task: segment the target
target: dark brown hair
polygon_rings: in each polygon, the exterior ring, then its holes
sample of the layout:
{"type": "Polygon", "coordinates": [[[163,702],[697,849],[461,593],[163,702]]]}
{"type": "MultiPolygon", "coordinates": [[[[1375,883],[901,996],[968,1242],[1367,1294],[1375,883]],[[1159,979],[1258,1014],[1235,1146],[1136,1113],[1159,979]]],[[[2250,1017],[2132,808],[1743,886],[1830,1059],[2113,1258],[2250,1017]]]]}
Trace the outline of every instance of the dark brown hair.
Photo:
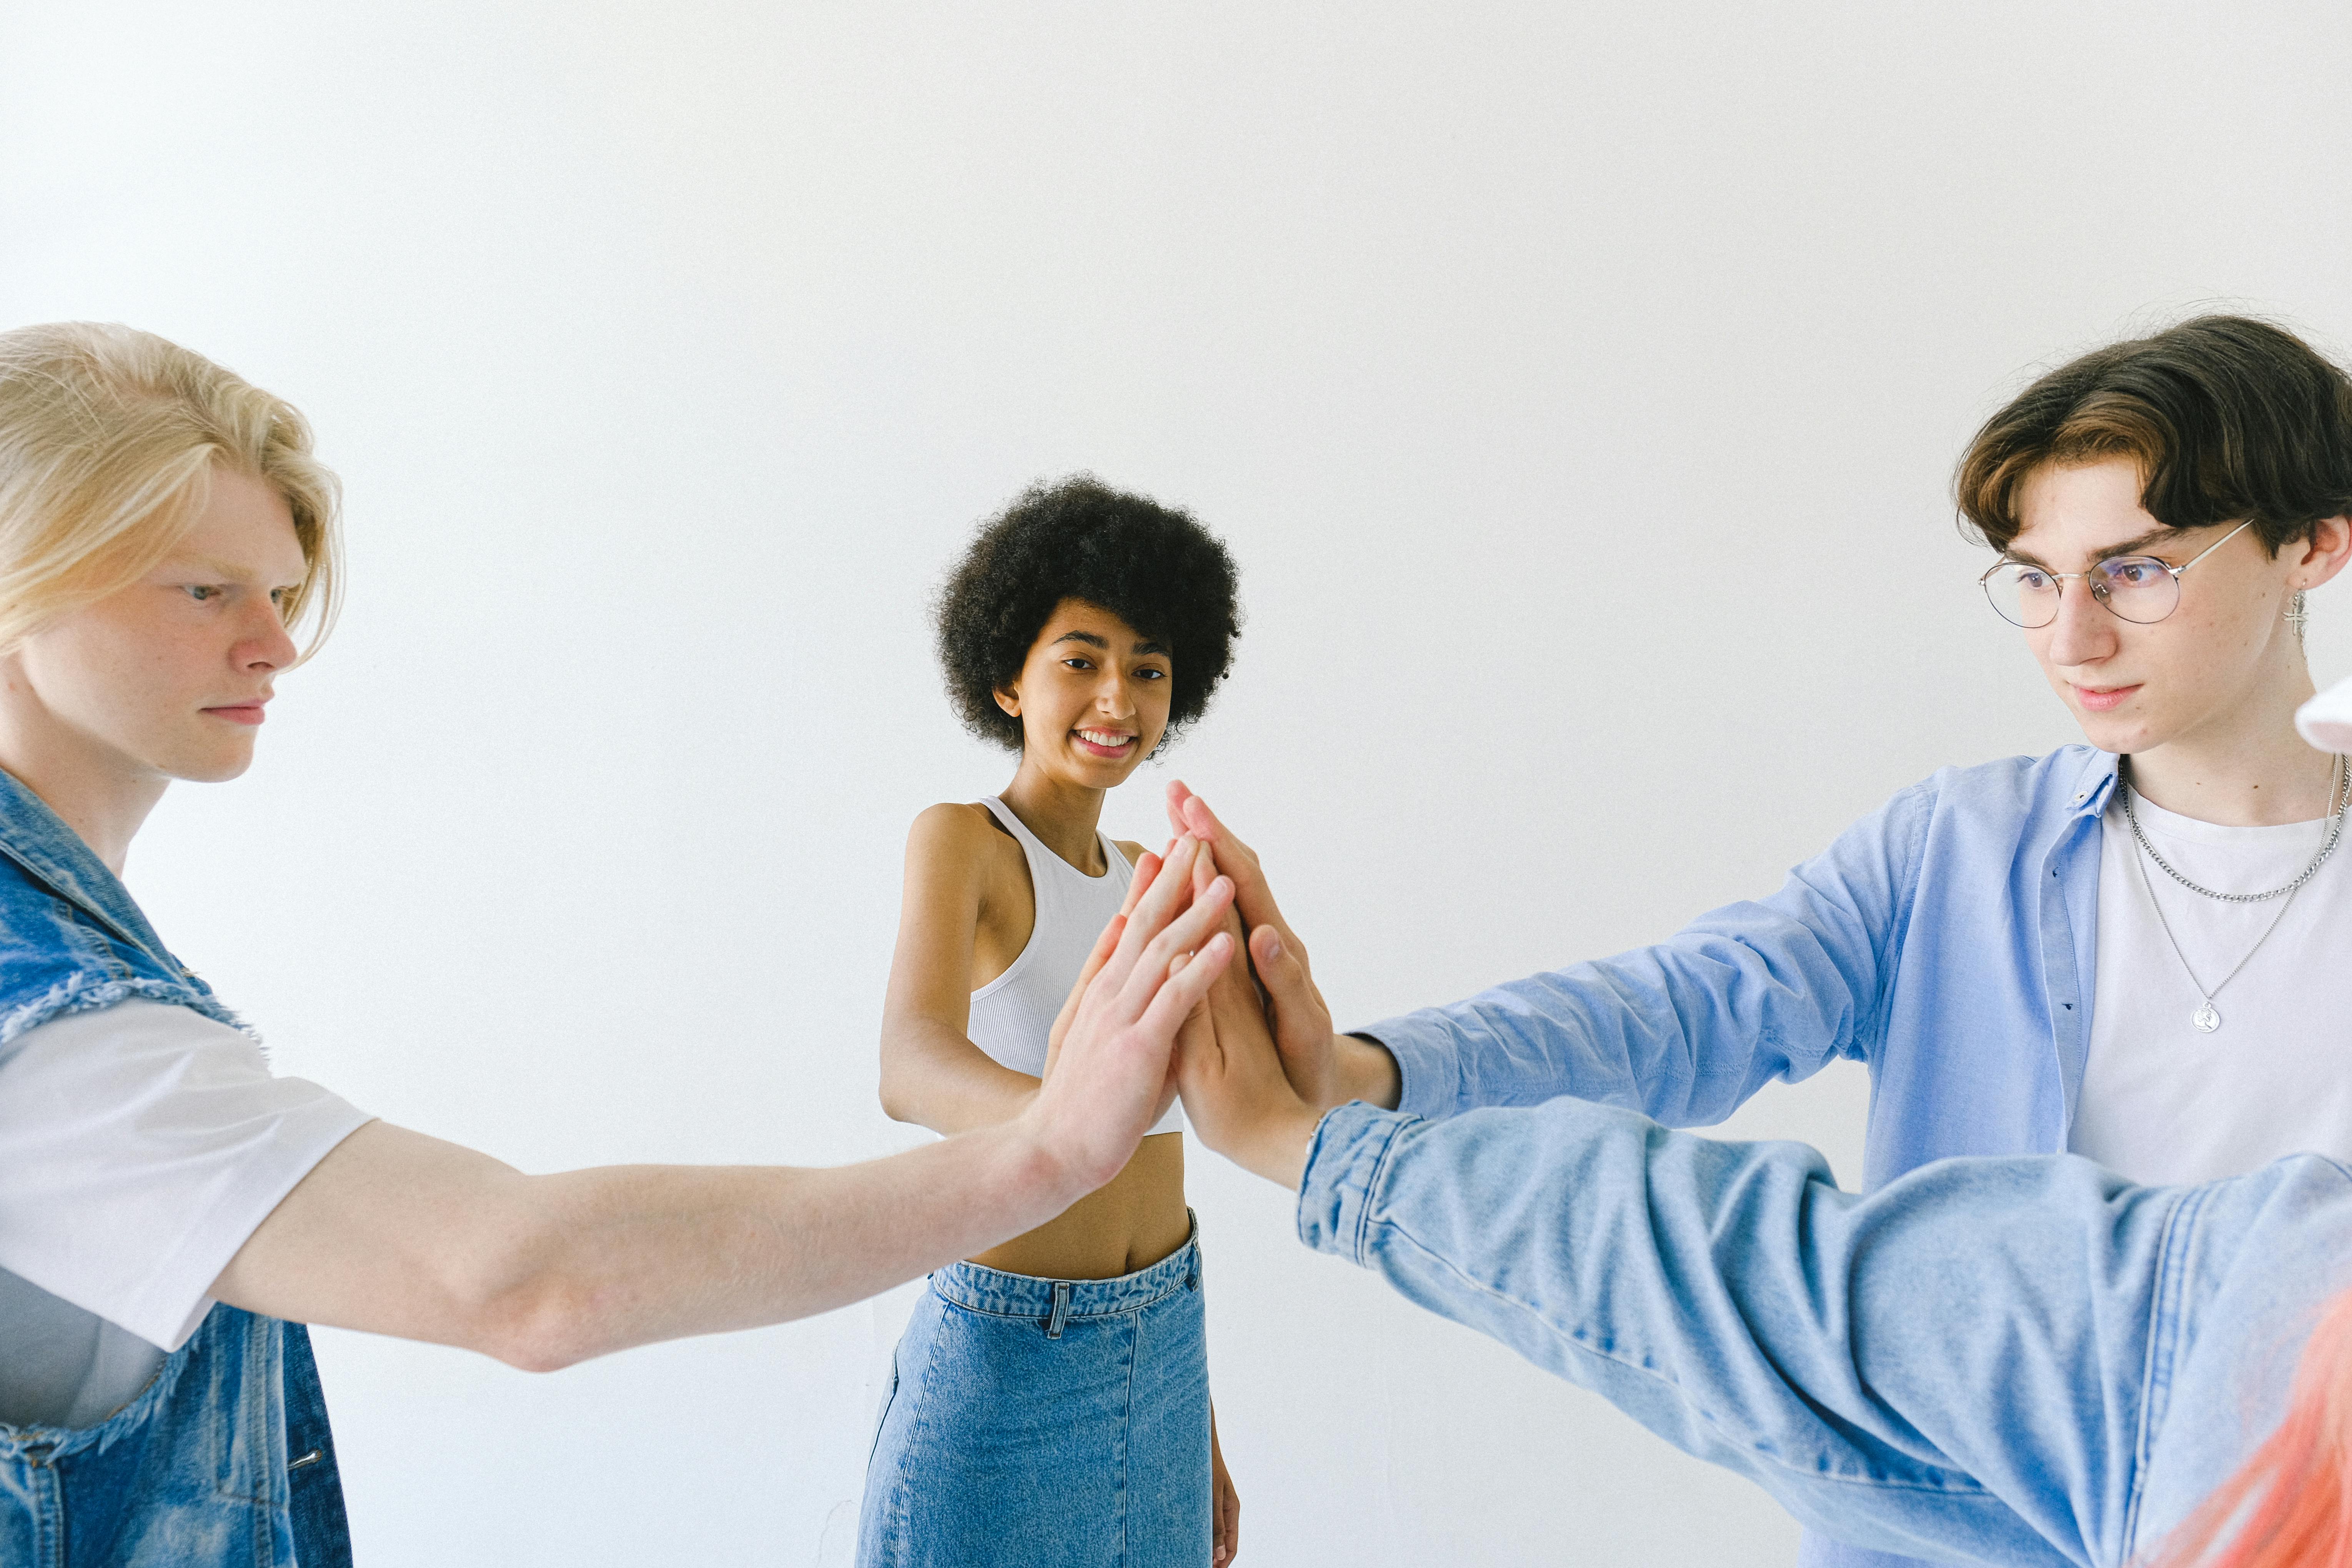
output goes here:
{"type": "Polygon", "coordinates": [[[2181,530],[2250,519],[2269,552],[2309,534],[2315,522],[2352,510],[2352,378],[2292,333],[2268,323],[2240,316],[2212,315],[2192,319],[2155,335],[2103,347],[2043,375],[1989,420],[1972,439],[1958,468],[1954,489],[1964,528],[1999,550],[2006,550],[2022,528],[2016,503],[2024,480],[2041,467],[2121,458],[2136,462],[2143,478],[2142,505],[2159,523],[2181,530]]]}

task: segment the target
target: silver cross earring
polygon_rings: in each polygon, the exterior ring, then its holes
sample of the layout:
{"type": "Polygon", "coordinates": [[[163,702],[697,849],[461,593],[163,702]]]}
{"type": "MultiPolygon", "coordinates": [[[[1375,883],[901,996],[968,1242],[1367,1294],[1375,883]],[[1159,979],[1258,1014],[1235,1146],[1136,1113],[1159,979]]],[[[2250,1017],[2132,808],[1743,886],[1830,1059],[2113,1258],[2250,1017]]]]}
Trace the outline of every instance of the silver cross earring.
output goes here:
{"type": "Polygon", "coordinates": [[[2308,621],[2307,596],[2305,591],[2298,590],[2294,593],[2284,618],[2297,636],[2299,645],[2303,642],[2308,621]]]}

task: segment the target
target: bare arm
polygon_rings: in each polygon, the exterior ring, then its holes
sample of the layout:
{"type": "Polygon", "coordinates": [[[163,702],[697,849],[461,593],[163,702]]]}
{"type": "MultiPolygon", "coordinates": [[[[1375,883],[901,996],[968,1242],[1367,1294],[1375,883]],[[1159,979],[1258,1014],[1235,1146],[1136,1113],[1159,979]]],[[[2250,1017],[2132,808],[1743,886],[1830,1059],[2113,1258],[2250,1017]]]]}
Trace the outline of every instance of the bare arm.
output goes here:
{"type": "Polygon", "coordinates": [[[881,1038],[880,1100],[886,1115],[950,1134],[1004,1121],[1018,1114],[1038,1089],[1039,1079],[1002,1066],[968,1038],[971,973],[993,830],[966,807],[944,805],[929,807],[916,818],[907,847],[900,926],[887,992],[881,1038]]]}
{"type": "Polygon", "coordinates": [[[1051,1079],[1012,1121],[887,1158],[840,1168],[614,1167],[530,1177],[482,1154],[379,1122],[362,1129],[321,1162],[257,1230],[215,1284],[217,1299],[269,1315],[474,1348],[530,1370],[548,1370],[640,1343],[774,1322],[835,1308],[1033,1228],[1114,1176],[1166,1107],[1174,1034],[1236,950],[1218,928],[1231,900],[1229,881],[1192,893],[1192,842],[1171,850],[1170,877],[1151,879],[1132,917],[1115,921],[1095,958],[1100,968],[1074,1005],[1051,1079]]]}

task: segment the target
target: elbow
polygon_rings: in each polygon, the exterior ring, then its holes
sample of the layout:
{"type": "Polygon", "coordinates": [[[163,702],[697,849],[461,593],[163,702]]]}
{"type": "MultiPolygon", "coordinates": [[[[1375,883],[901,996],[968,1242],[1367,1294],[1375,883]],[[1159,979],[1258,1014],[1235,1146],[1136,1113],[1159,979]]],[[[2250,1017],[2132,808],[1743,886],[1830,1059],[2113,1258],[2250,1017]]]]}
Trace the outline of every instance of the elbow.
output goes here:
{"type": "Polygon", "coordinates": [[[612,1323],[593,1280],[571,1261],[562,1229],[550,1216],[528,1208],[507,1215],[507,1224],[488,1226],[475,1244],[452,1246],[444,1257],[439,1285],[450,1333],[439,1337],[525,1372],[556,1372],[616,1349],[612,1323]]]}
{"type": "Polygon", "coordinates": [[[500,1299],[484,1303],[474,1315],[469,1347],[520,1371],[537,1373],[558,1372],[594,1358],[615,1347],[605,1343],[599,1314],[576,1292],[551,1280],[531,1288],[507,1292],[500,1299]]]}
{"type": "Polygon", "coordinates": [[[912,1080],[914,1076],[894,1063],[892,1054],[886,1044],[883,1054],[877,1098],[883,1113],[893,1121],[903,1123],[916,1123],[921,1121],[912,1080]]]}

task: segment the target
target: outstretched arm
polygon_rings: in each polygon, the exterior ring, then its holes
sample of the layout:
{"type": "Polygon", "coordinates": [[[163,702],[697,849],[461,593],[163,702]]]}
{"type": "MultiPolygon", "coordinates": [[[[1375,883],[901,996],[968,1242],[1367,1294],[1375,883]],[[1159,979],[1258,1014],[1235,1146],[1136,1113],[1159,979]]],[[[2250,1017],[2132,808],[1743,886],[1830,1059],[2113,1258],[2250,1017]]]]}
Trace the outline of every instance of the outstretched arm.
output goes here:
{"type": "Polygon", "coordinates": [[[2237,1375],[2247,1368],[2283,1375],[2312,1310],[2345,1281],[2352,1184],[2334,1163],[2308,1157],[2207,1189],[2137,1189],[2072,1157],[1943,1161],[1864,1197],[1839,1191],[1815,1152],[1790,1143],[1734,1144],[1668,1131],[1632,1112],[1564,1098],[1538,1108],[1483,1109],[1437,1122],[1355,1103],[1319,1119],[1289,1088],[1264,1026],[1213,988],[1214,1039],[1188,1030],[1181,1069],[1188,1118],[1209,1145],[1299,1194],[1301,1240],[1378,1272],[1411,1301],[1500,1341],[1545,1371],[1594,1390],[1678,1448],[1755,1479],[1809,1527],[1853,1543],[1916,1557],[2005,1563],[2125,1563],[2227,1472],[2242,1419],[2276,1396],[2237,1375]],[[2145,1492],[2145,1454],[2167,1444],[2175,1497],[2145,1492]],[[2172,1407],[2145,1408],[2149,1369],[2165,1368],[2172,1407]],[[2190,1408],[2185,1388],[2217,1384],[2224,1397],[2190,1408]],[[2218,1450],[2221,1464],[2180,1463],[2182,1447],[2218,1450]]]}
{"type": "MultiPolygon", "coordinates": [[[[1496,986],[1464,1001],[1376,1023],[1357,1037],[1337,1035],[1310,976],[1302,1002],[1274,1018],[1285,1065],[1308,1103],[1326,1109],[1355,1099],[1435,1118],[1484,1105],[1534,1104],[1565,1093],[1639,1110],[1674,1126],[1717,1122],[1769,1080],[1802,1079],[1837,1056],[1864,1056],[1871,1043],[1896,913],[1933,799],[1923,788],[1906,791],[1796,872],[1773,897],[1713,910],[1664,942],[1496,986]]],[[[1305,971],[1304,950],[1276,908],[1255,856],[1181,783],[1170,787],[1171,822],[1212,842],[1220,867],[1234,878],[1242,920],[1271,928],[1305,971]]]]}
{"type": "Polygon", "coordinates": [[[1168,1103],[1170,1055],[1176,1032],[1234,953],[1220,930],[1232,893],[1223,878],[1192,892],[1193,841],[1181,840],[1147,888],[1072,1009],[1052,1072],[1013,1120],[885,1159],[836,1169],[619,1167],[530,1177],[474,1152],[381,1123],[361,1129],[319,1163],[253,1234],[215,1283],[216,1298],[266,1314],[475,1348],[527,1369],[547,1370],[639,1343],[780,1321],[843,1305],[1036,1226],[1114,1176],[1168,1103]]]}

